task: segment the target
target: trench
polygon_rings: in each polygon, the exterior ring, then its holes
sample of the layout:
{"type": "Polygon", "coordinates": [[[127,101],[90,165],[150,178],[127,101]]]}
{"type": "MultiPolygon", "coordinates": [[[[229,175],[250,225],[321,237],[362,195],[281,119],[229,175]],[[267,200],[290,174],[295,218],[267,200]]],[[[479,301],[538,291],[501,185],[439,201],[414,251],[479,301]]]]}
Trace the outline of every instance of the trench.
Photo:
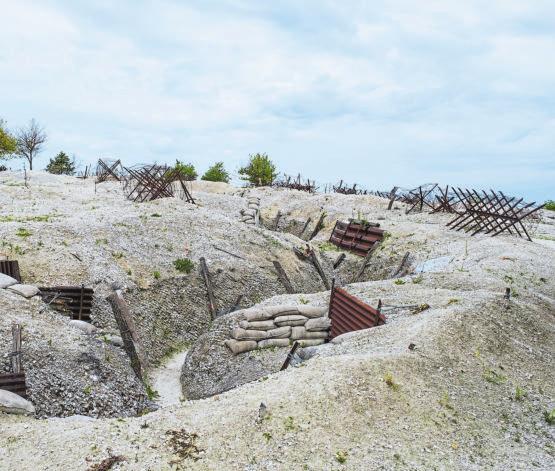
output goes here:
{"type": "Polygon", "coordinates": [[[178,352],[171,356],[157,368],[156,368],[149,373],[151,386],[157,394],[154,400],[160,407],[167,407],[179,404],[182,398],[182,391],[180,379],[181,369],[188,351],[188,348],[178,352]]]}

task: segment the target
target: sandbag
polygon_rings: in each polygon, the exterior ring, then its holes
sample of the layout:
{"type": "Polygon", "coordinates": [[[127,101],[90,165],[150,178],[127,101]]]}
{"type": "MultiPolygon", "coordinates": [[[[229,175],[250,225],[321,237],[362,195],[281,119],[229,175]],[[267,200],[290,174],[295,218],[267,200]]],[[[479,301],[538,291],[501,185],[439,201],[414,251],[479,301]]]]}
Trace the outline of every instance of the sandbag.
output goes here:
{"type": "Polygon", "coordinates": [[[268,335],[268,338],[289,338],[291,334],[291,327],[289,326],[283,326],[285,327],[281,327],[270,330],[267,331],[268,335]]]}
{"type": "Polygon", "coordinates": [[[248,341],[239,341],[230,339],[225,341],[226,346],[230,349],[233,354],[235,355],[253,350],[257,348],[257,342],[252,340],[248,341]]]}
{"type": "Polygon", "coordinates": [[[265,321],[253,321],[251,322],[247,321],[243,321],[239,322],[239,327],[248,330],[266,330],[275,329],[276,327],[272,319],[265,321]]]}
{"type": "Polygon", "coordinates": [[[325,343],[325,339],[305,339],[303,340],[298,340],[299,343],[301,347],[308,347],[320,345],[324,343],[325,343]]]}
{"type": "Polygon", "coordinates": [[[305,336],[306,332],[306,330],[304,326],[295,326],[291,328],[293,329],[292,330],[290,338],[293,340],[297,340],[301,339],[305,336]]]}
{"type": "Polygon", "coordinates": [[[260,321],[272,319],[279,315],[293,315],[298,314],[298,309],[294,306],[269,306],[265,307],[250,308],[244,312],[244,319],[248,321],[260,321]]]}
{"type": "Polygon", "coordinates": [[[258,342],[258,348],[280,347],[285,347],[289,346],[289,339],[269,339],[265,340],[262,340],[258,342]]]}
{"type": "Polygon", "coordinates": [[[279,316],[274,319],[274,323],[279,327],[284,326],[295,326],[304,325],[307,320],[307,318],[303,316],[299,315],[287,315],[283,316],[279,316]]]}
{"type": "Polygon", "coordinates": [[[266,331],[252,330],[246,330],[238,327],[233,329],[232,333],[232,337],[237,340],[257,340],[266,339],[268,336],[266,331]]]}
{"type": "Polygon", "coordinates": [[[306,331],[301,339],[301,340],[310,339],[324,339],[328,338],[329,334],[327,331],[314,331],[310,332],[306,331]]]}
{"type": "Polygon", "coordinates": [[[299,315],[300,314],[309,318],[316,318],[325,316],[328,312],[328,308],[326,307],[318,307],[308,306],[302,305],[304,306],[298,306],[299,315]]]}
{"type": "Polygon", "coordinates": [[[310,319],[306,322],[305,327],[308,332],[313,331],[320,331],[329,329],[331,325],[331,320],[326,317],[320,317],[318,318],[310,319]]]}

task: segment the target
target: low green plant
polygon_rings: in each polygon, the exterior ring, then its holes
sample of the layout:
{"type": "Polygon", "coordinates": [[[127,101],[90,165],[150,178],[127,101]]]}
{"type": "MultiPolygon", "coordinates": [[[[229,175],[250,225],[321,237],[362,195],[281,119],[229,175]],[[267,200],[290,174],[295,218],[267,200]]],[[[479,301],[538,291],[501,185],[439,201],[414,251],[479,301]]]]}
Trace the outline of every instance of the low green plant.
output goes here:
{"type": "Polygon", "coordinates": [[[108,244],[108,240],[105,238],[101,238],[103,239],[96,239],[95,242],[96,245],[101,245],[101,244],[105,245],[108,244]]]}
{"type": "Polygon", "coordinates": [[[194,266],[194,264],[190,259],[186,258],[180,258],[175,260],[174,260],[173,264],[176,270],[180,272],[189,273],[193,270],[194,266]]]}
{"type": "Polygon", "coordinates": [[[394,381],[393,374],[389,372],[384,375],[384,381],[388,387],[390,387],[393,391],[397,391],[400,389],[400,385],[394,381]]]}
{"type": "Polygon", "coordinates": [[[303,297],[302,296],[299,298],[299,302],[304,305],[308,304],[309,301],[303,297]]]}
{"type": "Polygon", "coordinates": [[[486,369],[483,374],[484,379],[489,382],[495,384],[503,384],[506,380],[507,378],[503,375],[500,374],[495,371],[490,369],[486,369]]]}
{"type": "Polygon", "coordinates": [[[545,202],[544,209],[548,210],[555,211],[555,200],[549,200],[545,202]]]}
{"type": "Polygon", "coordinates": [[[329,242],[325,242],[320,245],[319,246],[320,251],[324,252],[325,251],[341,251],[341,249],[334,244],[333,244],[329,242]]]}
{"type": "Polygon", "coordinates": [[[400,279],[396,279],[394,282],[394,284],[399,285],[403,285],[407,283],[404,280],[400,279]]]}
{"type": "Polygon", "coordinates": [[[28,229],[24,228],[19,228],[16,233],[17,236],[24,238],[30,237],[32,234],[28,229]]]}
{"type": "Polygon", "coordinates": [[[516,386],[515,393],[515,398],[517,401],[521,401],[527,396],[527,392],[525,390],[518,386],[516,386]]]}
{"type": "Polygon", "coordinates": [[[419,275],[411,280],[413,284],[418,284],[422,282],[424,279],[423,275],[419,275]]]}
{"type": "Polygon", "coordinates": [[[555,408],[550,411],[545,411],[544,413],[544,417],[547,423],[551,425],[554,425],[555,423],[555,408]]]}
{"type": "Polygon", "coordinates": [[[294,418],[292,416],[288,416],[284,421],[284,427],[286,431],[292,431],[296,430],[297,427],[294,422],[294,418]]]}
{"type": "Polygon", "coordinates": [[[201,180],[207,181],[228,183],[230,179],[229,173],[225,170],[223,162],[217,162],[207,170],[201,178],[201,180]]]}
{"type": "Polygon", "coordinates": [[[347,461],[348,453],[349,452],[344,451],[337,451],[335,454],[335,458],[338,463],[343,464],[347,461]]]}
{"type": "Polygon", "coordinates": [[[448,392],[445,392],[442,396],[440,400],[439,399],[439,404],[444,407],[448,409],[453,410],[454,409],[450,402],[450,400],[448,392]]]}
{"type": "Polygon", "coordinates": [[[148,384],[146,384],[145,387],[146,393],[149,400],[153,400],[159,397],[159,393],[148,384]]]}
{"type": "Polygon", "coordinates": [[[263,436],[266,440],[266,441],[270,441],[272,438],[272,437],[271,433],[267,432],[265,432],[264,431],[263,436]]]}
{"type": "Polygon", "coordinates": [[[456,298],[452,298],[450,299],[449,299],[447,304],[448,306],[454,304],[459,303],[460,301],[460,300],[456,298]]]}
{"type": "Polygon", "coordinates": [[[116,259],[120,259],[124,257],[124,253],[122,252],[112,252],[112,256],[116,259]]]}
{"type": "Polygon", "coordinates": [[[83,390],[84,394],[89,395],[90,395],[92,389],[90,385],[86,386],[83,390]]]}
{"type": "Polygon", "coordinates": [[[153,277],[156,279],[160,279],[161,277],[161,273],[158,271],[154,271],[153,273],[153,277]]]}

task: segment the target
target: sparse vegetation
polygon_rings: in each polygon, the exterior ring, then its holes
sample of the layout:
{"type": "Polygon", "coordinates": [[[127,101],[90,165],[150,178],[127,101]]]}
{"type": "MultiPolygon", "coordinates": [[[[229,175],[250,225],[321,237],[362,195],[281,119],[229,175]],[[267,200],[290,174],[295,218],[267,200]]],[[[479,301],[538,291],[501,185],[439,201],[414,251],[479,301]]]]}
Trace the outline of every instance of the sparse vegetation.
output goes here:
{"type": "Polygon", "coordinates": [[[26,238],[31,236],[32,234],[28,229],[24,228],[19,228],[16,233],[17,236],[19,237],[26,238]]]}
{"type": "Polygon", "coordinates": [[[555,424],[555,408],[550,411],[546,411],[544,412],[544,416],[545,420],[548,424],[553,425],[555,424]]]}
{"type": "Polygon", "coordinates": [[[284,427],[286,431],[294,431],[298,428],[297,427],[292,416],[288,416],[284,421],[284,427]]]}
{"type": "Polygon", "coordinates": [[[190,259],[186,258],[181,258],[174,260],[173,264],[174,264],[175,269],[180,272],[189,273],[193,270],[194,266],[194,264],[190,259]]]}
{"type": "Polygon", "coordinates": [[[176,163],[174,169],[178,171],[186,180],[191,181],[196,180],[198,174],[193,164],[189,163],[186,164],[176,159],[176,163]]]}
{"type": "Polygon", "coordinates": [[[393,377],[392,373],[389,372],[384,375],[384,381],[388,387],[392,389],[393,391],[397,391],[400,389],[400,385],[394,381],[394,377],[393,377]]]}
{"type": "Polygon", "coordinates": [[[394,282],[394,284],[399,285],[403,285],[407,283],[404,280],[400,279],[396,279],[394,282]]]}
{"type": "Polygon", "coordinates": [[[225,170],[223,162],[217,162],[207,170],[201,178],[201,180],[207,181],[228,183],[230,179],[229,173],[225,170]]]}
{"type": "Polygon", "coordinates": [[[555,200],[549,200],[545,202],[545,204],[544,209],[552,211],[555,211],[555,200]]]}
{"type": "Polygon", "coordinates": [[[515,398],[517,401],[521,401],[527,396],[527,392],[523,389],[521,387],[517,386],[515,390],[515,398]]]}
{"type": "Polygon", "coordinates": [[[349,452],[344,451],[337,451],[335,454],[335,458],[338,463],[343,464],[347,461],[348,453],[349,452]]]}
{"type": "Polygon", "coordinates": [[[268,186],[272,184],[278,174],[275,166],[269,158],[267,154],[263,153],[263,154],[258,153],[249,156],[250,158],[248,165],[239,169],[239,174],[242,175],[242,179],[248,182],[252,186],[268,186]]]}
{"type": "Polygon", "coordinates": [[[489,382],[497,385],[502,384],[506,381],[507,378],[503,375],[500,374],[495,371],[490,369],[486,369],[483,374],[484,379],[489,382]]]}
{"type": "Polygon", "coordinates": [[[153,277],[158,280],[159,279],[161,278],[161,273],[158,271],[154,271],[153,273],[153,277]]]}

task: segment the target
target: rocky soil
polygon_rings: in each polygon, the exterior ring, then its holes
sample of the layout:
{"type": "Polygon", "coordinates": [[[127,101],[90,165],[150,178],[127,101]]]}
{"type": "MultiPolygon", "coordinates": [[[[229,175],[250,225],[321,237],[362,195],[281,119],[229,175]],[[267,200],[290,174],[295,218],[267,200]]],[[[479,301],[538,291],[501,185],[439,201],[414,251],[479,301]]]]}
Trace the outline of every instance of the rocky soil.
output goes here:
{"type": "Polygon", "coordinates": [[[86,284],[95,287],[94,336],[76,330],[63,315],[46,308],[36,297],[28,300],[0,290],[0,351],[3,370],[7,370],[11,321],[16,319],[24,323],[24,366],[29,378],[30,396],[38,411],[37,418],[0,414],[0,464],[8,469],[86,469],[113,454],[126,459],[111,469],[236,469],[240,470],[403,469],[553,469],[555,433],[546,416],[555,406],[555,249],[555,219],[546,211],[532,243],[510,236],[471,236],[445,228],[449,215],[405,214],[401,205],[387,212],[387,201],[370,196],[316,195],[273,189],[242,190],[225,185],[195,183],[196,207],[172,198],[139,205],[126,201],[115,183],[100,184],[95,191],[93,182],[34,173],[26,190],[18,174],[2,173],[0,177],[0,235],[4,252],[19,261],[25,281],[39,285],[86,284]],[[317,220],[323,210],[327,213],[323,228],[313,242],[328,277],[333,275],[332,264],[340,252],[326,242],[336,220],[355,216],[378,222],[390,234],[359,283],[348,284],[362,259],[350,254],[335,275],[348,291],[374,306],[381,298],[388,323],[380,327],[345,335],[331,343],[305,350],[306,361],[279,373],[287,348],[231,356],[222,343],[233,320],[233,313],[210,322],[204,286],[198,270],[198,258],[206,257],[221,308],[231,306],[239,294],[245,295],[243,307],[259,304],[325,306],[329,296],[312,265],[294,256],[291,249],[304,244],[289,222],[317,220]],[[123,350],[102,340],[103,335],[117,332],[104,298],[115,288],[123,288],[152,369],[184,345],[192,348],[184,363],[205,379],[197,381],[193,373],[183,391],[188,397],[212,396],[183,402],[137,417],[129,417],[149,406],[143,386],[135,379],[123,350]],[[277,231],[249,226],[238,221],[248,195],[260,196],[262,222],[268,227],[279,209],[284,217],[277,231]],[[276,278],[271,261],[278,259],[289,275],[298,294],[287,294],[276,278]],[[411,252],[409,274],[400,278],[391,277],[406,251],[411,252]],[[173,260],[188,256],[196,265],[189,275],[175,271],[173,260]],[[511,300],[502,299],[506,286],[512,288],[511,300]],[[429,304],[421,313],[408,306],[429,304]],[[117,418],[89,418],[85,416],[121,416],[117,418]]]}

